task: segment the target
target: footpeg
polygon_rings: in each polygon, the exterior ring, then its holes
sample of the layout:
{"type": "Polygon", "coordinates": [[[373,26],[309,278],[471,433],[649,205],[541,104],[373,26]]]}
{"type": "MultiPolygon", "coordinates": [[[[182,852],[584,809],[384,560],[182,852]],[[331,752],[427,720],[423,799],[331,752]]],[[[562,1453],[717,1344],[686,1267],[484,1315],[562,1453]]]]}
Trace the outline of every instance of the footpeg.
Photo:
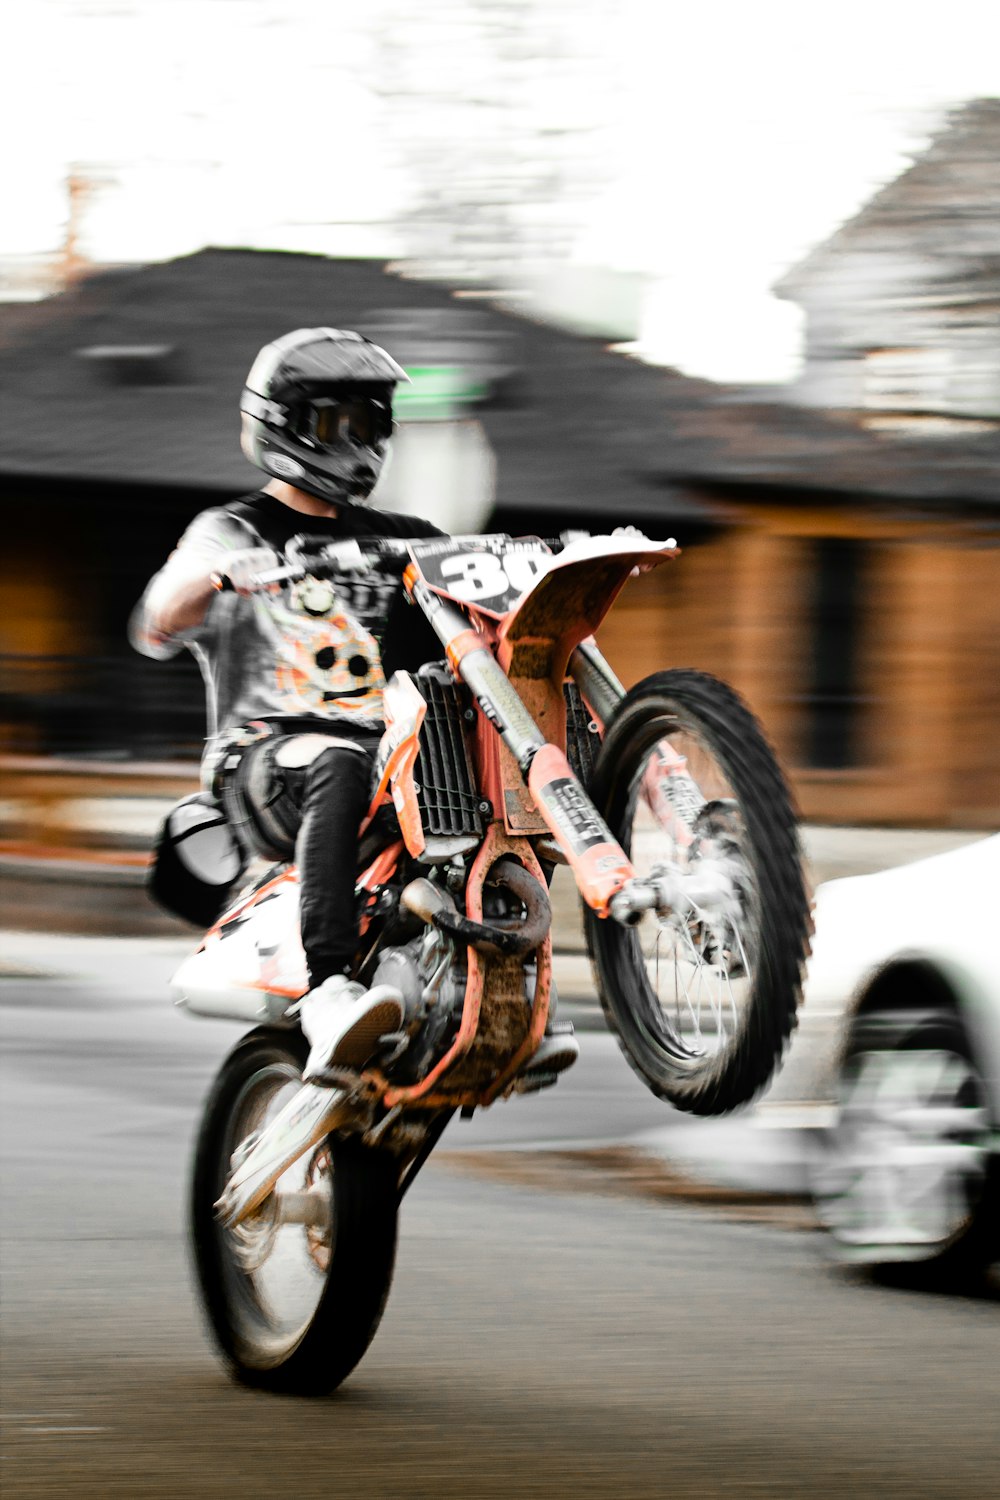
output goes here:
{"type": "Polygon", "coordinates": [[[523,1073],[516,1078],[513,1085],[513,1092],[523,1095],[533,1093],[553,1085],[558,1081],[560,1074],[555,1071],[545,1071],[537,1070],[523,1073]]]}

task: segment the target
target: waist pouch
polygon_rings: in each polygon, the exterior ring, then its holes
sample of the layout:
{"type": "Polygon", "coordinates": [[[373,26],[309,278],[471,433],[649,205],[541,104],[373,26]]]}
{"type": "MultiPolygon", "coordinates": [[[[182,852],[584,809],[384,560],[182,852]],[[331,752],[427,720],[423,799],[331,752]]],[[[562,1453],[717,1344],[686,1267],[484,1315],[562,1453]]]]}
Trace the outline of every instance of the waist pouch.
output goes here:
{"type": "Polygon", "coordinates": [[[158,832],[147,882],[148,893],[165,910],[202,929],[210,927],[222,911],[231,892],[246,868],[247,860],[222,810],[206,793],[200,792],[181,799],[168,813],[158,832]]]}
{"type": "Polygon", "coordinates": [[[229,759],[220,780],[221,797],[228,817],[240,840],[267,857],[288,860],[293,858],[295,839],[300,819],[298,809],[276,771],[274,757],[277,744],[264,740],[229,759]]]}

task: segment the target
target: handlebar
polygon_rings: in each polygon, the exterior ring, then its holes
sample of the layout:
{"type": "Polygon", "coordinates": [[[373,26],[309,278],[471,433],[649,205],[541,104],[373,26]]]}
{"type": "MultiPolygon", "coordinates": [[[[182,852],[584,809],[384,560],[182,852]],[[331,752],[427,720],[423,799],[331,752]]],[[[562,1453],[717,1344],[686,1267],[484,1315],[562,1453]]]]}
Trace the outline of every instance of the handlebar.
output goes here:
{"type": "MultiPolygon", "coordinates": [[[[397,538],[372,537],[331,542],[326,538],[301,534],[292,538],[286,548],[287,564],[254,575],[251,592],[264,592],[276,586],[298,581],[304,577],[325,578],[339,572],[364,572],[379,571],[401,573],[400,565],[408,556],[408,542],[397,538]]],[[[226,592],[235,590],[231,579],[223,573],[215,573],[212,578],[216,589],[226,592]]]]}
{"type": "MultiPolygon", "coordinates": [[[[321,536],[299,534],[290,540],[285,550],[288,561],[285,565],[257,574],[248,591],[264,592],[307,577],[326,578],[338,572],[360,572],[380,571],[399,577],[408,557],[411,540],[374,536],[333,541],[321,536]]],[[[558,554],[575,541],[590,537],[591,533],[584,531],[567,531],[557,538],[545,538],[544,544],[552,554],[558,554]]],[[[214,574],[214,587],[230,592],[234,586],[226,574],[214,574]]],[[[635,527],[616,528],[614,534],[632,532],[644,541],[648,540],[635,527]]]]}

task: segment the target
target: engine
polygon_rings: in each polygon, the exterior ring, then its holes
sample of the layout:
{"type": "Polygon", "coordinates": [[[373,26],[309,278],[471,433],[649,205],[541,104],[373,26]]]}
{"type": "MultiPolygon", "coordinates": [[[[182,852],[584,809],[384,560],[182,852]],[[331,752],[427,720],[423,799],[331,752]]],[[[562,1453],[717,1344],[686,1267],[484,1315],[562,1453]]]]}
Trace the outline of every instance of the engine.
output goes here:
{"type": "Polygon", "coordinates": [[[404,1004],[404,1027],[410,1044],[392,1073],[406,1078],[423,1076],[452,1041],[458,1030],[466,991],[467,973],[464,950],[460,950],[453,940],[429,925],[421,935],[403,944],[385,948],[371,982],[391,984],[402,993],[404,1004]]]}

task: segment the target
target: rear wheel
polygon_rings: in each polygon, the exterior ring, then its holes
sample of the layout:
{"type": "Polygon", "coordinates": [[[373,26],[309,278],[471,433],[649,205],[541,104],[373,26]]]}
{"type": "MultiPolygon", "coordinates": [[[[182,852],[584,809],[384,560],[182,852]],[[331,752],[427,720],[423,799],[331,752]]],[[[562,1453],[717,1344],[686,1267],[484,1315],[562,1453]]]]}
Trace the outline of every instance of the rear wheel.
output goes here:
{"type": "Polygon", "coordinates": [[[633,929],[585,911],[587,938],[605,1013],[629,1062],[651,1090],[681,1109],[700,1114],[721,1114],[749,1100],[769,1079],[794,1024],[811,924],[794,814],[782,773],[755,719],[733,691],[714,677],[677,669],[646,678],[625,696],[608,726],[590,787],[591,795],[641,875],[664,875],[679,895],[669,914],[647,913],[633,929]]]}
{"type": "Polygon", "coordinates": [[[1000,1195],[996,1160],[992,1157],[987,1092],[959,1018],[952,1013],[872,1012],[853,1022],[840,1070],[838,1116],[813,1166],[813,1191],[819,1217],[831,1235],[838,1258],[914,1284],[965,1282],[981,1274],[1000,1251],[1000,1195]]]}
{"type": "Polygon", "coordinates": [[[246,1036],[224,1062],[207,1102],[196,1149],[191,1202],[193,1252],[204,1311],[218,1347],[236,1378],[252,1386],[303,1394],[325,1394],[343,1381],[363,1356],[378,1326],[391,1283],[397,1230],[398,1172],[393,1156],[330,1136],[289,1168],[261,1209],[242,1224],[227,1230],[217,1220],[213,1207],[229,1174],[234,1153],[277,1114],[299,1087],[308,1046],[297,1033],[261,1031],[246,1036]]]}

